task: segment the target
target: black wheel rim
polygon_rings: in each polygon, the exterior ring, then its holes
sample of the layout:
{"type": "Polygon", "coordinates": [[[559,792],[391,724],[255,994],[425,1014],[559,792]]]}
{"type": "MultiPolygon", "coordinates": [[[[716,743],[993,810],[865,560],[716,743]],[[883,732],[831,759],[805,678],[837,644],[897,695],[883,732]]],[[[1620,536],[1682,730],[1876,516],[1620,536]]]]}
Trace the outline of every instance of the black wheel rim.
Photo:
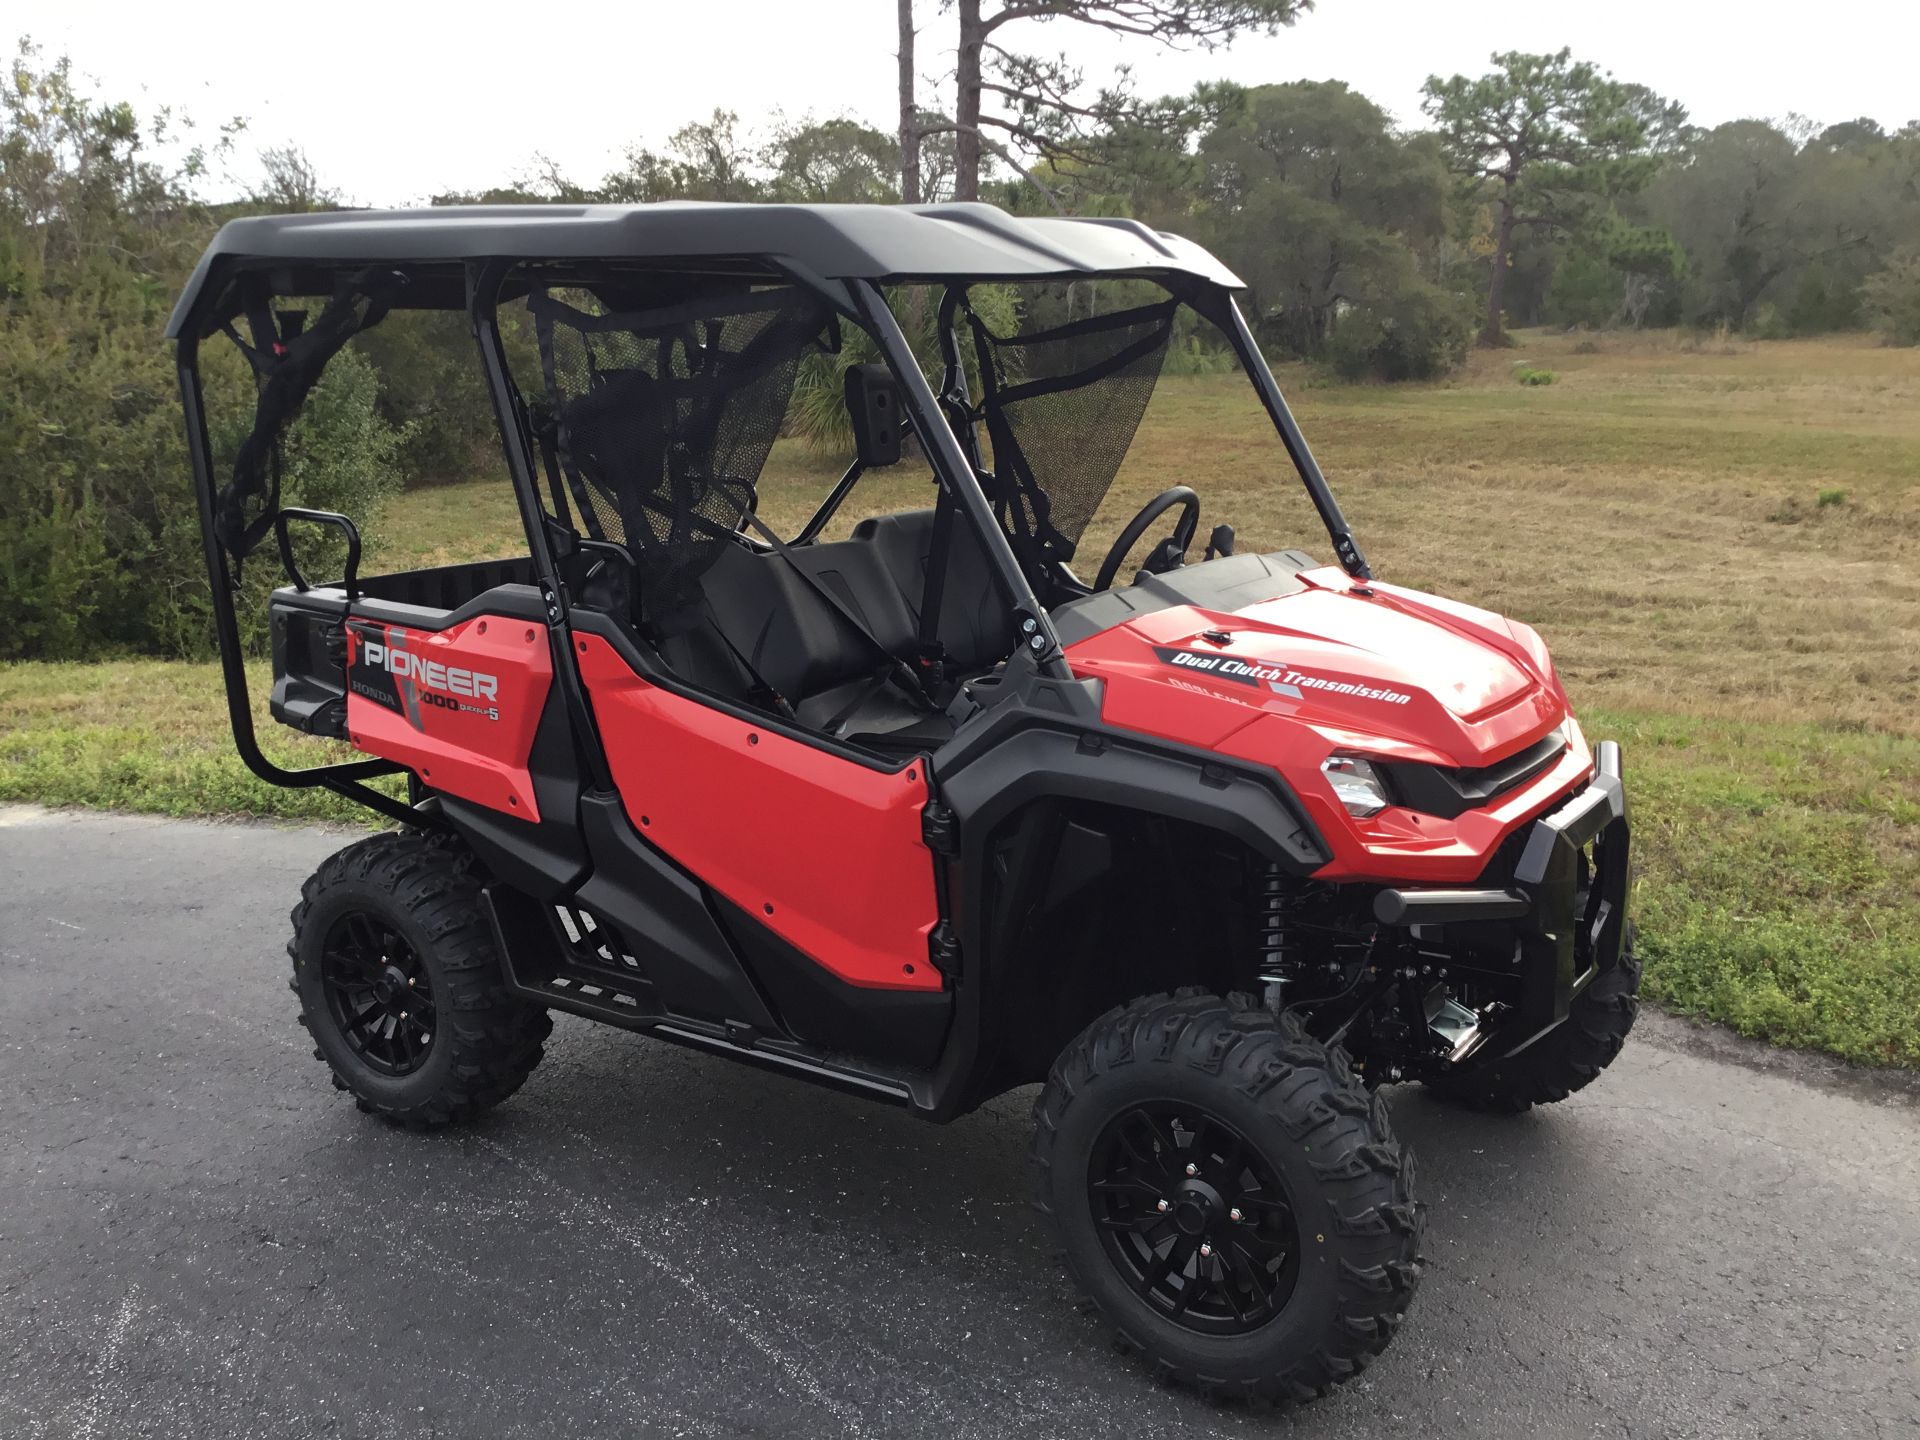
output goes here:
{"type": "Polygon", "coordinates": [[[1098,1137],[1089,1159],[1088,1198],[1103,1247],[1123,1277],[1148,1306],[1183,1328],[1209,1335],[1243,1335],[1273,1320],[1290,1299],[1299,1273],[1300,1243],[1294,1205],[1276,1169],[1234,1128],[1194,1106],[1176,1101],[1137,1105],[1116,1116],[1098,1137]]]}
{"type": "Polygon", "coordinates": [[[337,917],[327,934],[320,965],[320,976],[330,1016],[338,1033],[359,1061],[378,1074],[399,1077],[418,1070],[431,1055],[436,1008],[427,972],[413,946],[377,915],[358,910],[337,917]]]}

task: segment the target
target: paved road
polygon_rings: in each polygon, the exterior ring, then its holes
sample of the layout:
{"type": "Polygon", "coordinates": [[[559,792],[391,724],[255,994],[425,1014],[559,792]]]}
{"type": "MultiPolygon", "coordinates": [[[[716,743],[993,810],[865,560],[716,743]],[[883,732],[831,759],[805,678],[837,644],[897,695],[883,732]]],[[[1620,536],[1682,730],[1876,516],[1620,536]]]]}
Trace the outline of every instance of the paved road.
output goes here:
{"type": "Polygon", "coordinates": [[[1335,1399],[1287,1416],[1218,1408],[1153,1384],[1077,1310],[1041,1226],[1024,1206],[1025,1095],[941,1130],[892,1111],[562,1017],[543,1067],[517,1099],[477,1127],[413,1136],[362,1116],[333,1091],[293,1022],[280,950],[297,884],[343,834],[0,810],[0,1432],[13,1437],[434,1436],[1200,1436],[1912,1436],[1920,1433],[1920,1107],[1911,1088],[1753,1049],[1653,1016],[1606,1083],[1569,1104],[1517,1120],[1481,1119],[1398,1093],[1395,1121],[1419,1151],[1432,1265],[1407,1327],[1383,1362],[1335,1399]]]}

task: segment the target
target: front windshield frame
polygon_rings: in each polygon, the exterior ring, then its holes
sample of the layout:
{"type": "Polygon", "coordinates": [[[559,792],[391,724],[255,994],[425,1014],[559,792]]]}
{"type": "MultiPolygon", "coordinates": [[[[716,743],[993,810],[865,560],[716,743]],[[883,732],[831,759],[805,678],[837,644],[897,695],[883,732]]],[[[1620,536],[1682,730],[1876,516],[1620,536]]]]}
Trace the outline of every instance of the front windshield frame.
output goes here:
{"type": "MultiPolygon", "coordinates": [[[[1339,564],[1352,579],[1370,580],[1372,570],[1231,289],[1190,276],[1162,275],[1067,277],[1147,280],[1217,330],[1252,386],[1332,544],[1339,564]]],[[[991,475],[979,439],[978,375],[969,337],[963,333],[966,290],[973,284],[992,283],[989,278],[947,280],[935,324],[943,375],[935,398],[976,482],[991,475]]],[[[918,375],[920,366],[908,354],[909,367],[918,375]]],[[[872,287],[884,305],[886,293],[872,287]]]]}
{"type": "MultiPolygon", "coordinates": [[[[939,320],[940,341],[947,368],[940,394],[929,384],[881,287],[869,280],[845,281],[856,319],[870,331],[900,386],[904,407],[942,490],[978,534],[1013,613],[1028,659],[1053,678],[1072,678],[1054,628],[1013,548],[982,483],[983,467],[975,430],[955,372],[962,351],[951,296],[968,282],[954,278],[948,282],[949,303],[942,304],[939,320]]],[[[1152,279],[1219,329],[1254,388],[1328,534],[1342,569],[1357,582],[1372,579],[1371,569],[1230,289],[1188,277],[1152,275],[1127,278],[1152,279]]]]}

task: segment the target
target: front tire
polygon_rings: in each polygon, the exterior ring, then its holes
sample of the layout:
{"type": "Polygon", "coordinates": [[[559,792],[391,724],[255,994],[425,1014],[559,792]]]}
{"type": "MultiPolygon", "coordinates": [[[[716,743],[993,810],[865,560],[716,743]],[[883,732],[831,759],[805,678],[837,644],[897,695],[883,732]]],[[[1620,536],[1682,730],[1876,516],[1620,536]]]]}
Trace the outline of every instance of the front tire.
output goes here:
{"type": "Polygon", "coordinates": [[[1589,1084],[1618,1057],[1637,1017],[1642,965],[1635,952],[1635,931],[1629,922],[1618,964],[1596,976],[1573,1000],[1566,1021],[1517,1054],[1475,1065],[1458,1074],[1438,1076],[1426,1083],[1437,1096],[1460,1104],[1494,1113],[1519,1114],[1538,1104],[1557,1103],[1589,1084]]]}
{"type": "Polygon", "coordinates": [[[1292,1016],[1272,1014],[1243,999],[1184,992],[1144,998],[1101,1017],[1063,1051],[1036,1103],[1033,1160],[1037,1208],[1056,1219],[1070,1272],[1118,1333],[1170,1377],[1216,1396],[1275,1401],[1312,1399],[1358,1373],[1391,1341],[1418,1283],[1423,1215],[1412,1194],[1413,1160],[1394,1140],[1383,1103],[1358,1084],[1341,1052],[1313,1041],[1292,1016]]]}
{"type": "Polygon", "coordinates": [[[481,881],[472,853],[450,837],[397,831],[358,842],[329,857],[303,887],[301,900],[291,913],[294,934],[288,945],[301,1021],[316,1041],[315,1057],[329,1064],[336,1088],[351,1092],[362,1110],[415,1126],[440,1126],[487,1110],[515,1092],[539,1062],[552,1024],[544,1008],[510,994],[481,902],[481,881]]]}

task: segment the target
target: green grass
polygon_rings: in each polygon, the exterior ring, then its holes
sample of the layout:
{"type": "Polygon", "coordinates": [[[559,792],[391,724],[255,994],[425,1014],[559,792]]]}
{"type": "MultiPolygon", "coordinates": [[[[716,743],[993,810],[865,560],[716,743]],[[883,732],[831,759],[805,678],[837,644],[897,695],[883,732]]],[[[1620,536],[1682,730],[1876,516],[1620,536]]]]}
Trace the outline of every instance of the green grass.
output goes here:
{"type": "MultiPolygon", "coordinates": [[[[1523,336],[1521,351],[1480,357],[1459,381],[1419,387],[1311,386],[1305,373],[1283,374],[1303,424],[1381,575],[1517,615],[1544,632],[1590,734],[1622,740],[1635,812],[1636,892],[1649,996],[1772,1041],[1819,1048],[1865,1063],[1920,1067],[1920,484],[1920,354],[1853,341],[1694,345],[1671,337],[1607,338],[1586,352],[1561,337],[1523,336]],[[1515,361],[1555,371],[1552,386],[1515,385],[1515,361]]],[[[153,811],[364,821],[363,813],[321,791],[285,791],[254,780],[234,756],[214,667],[143,660],[92,666],[17,665],[0,670],[0,799],[153,811]]],[[[1174,483],[1194,484],[1212,522],[1231,519],[1245,547],[1327,549],[1297,489],[1280,482],[1285,462],[1237,376],[1164,380],[1122,474],[1082,548],[1094,557],[1143,499],[1174,483]]],[[[372,529],[371,570],[510,554],[521,544],[510,492],[490,480],[410,492],[372,529]]],[[[764,512],[791,530],[838,473],[838,463],[782,441],[766,474],[764,512]]],[[[861,484],[835,532],[860,515],[927,503],[925,476],[905,466],[861,484]]],[[[331,749],[266,721],[264,675],[255,674],[262,744],[286,763],[314,763],[331,749]]]]}
{"type": "Polygon", "coordinates": [[[1721,1020],[1746,1035],[1829,1051],[1866,1064],[1920,1065],[1920,740],[1878,733],[1840,732],[1818,726],[1706,720],[1601,709],[1583,716],[1589,733],[1621,740],[1633,812],[1637,875],[1633,904],[1647,962],[1646,993],[1678,1012],[1721,1020]]]}
{"type": "MultiPolygon", "coordinates": [[[[0,666],[0,801],[114,809],[178,816],[222,815],[370,823],[368,811],[324,789],[284,789],[256,778],[236,756],[218,667],[211,664],[140,659],[85,665],[27,662],[0,666]]],[[[304,767],[352,756],[344,746],[299,734],[271,722],[265,702],[271,678],[264,665],[250,667],[256,731],[269,758],[287,767],[304,767]]]]}

